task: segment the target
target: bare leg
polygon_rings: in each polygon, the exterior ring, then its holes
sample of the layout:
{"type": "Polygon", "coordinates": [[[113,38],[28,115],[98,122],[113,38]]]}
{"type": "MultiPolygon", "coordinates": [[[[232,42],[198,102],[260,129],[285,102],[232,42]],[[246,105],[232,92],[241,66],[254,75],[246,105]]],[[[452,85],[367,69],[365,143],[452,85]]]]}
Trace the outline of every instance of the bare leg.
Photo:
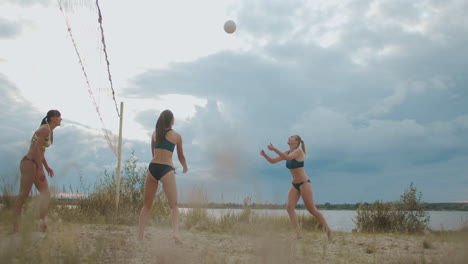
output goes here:
{"type": "Polygon", "coordinates": [[[317,210],[317,209],[314,202],[312,188],[312,184],[305,183],[300,186],[300,187],[303,200],[305,205],[307,209],[313,216],[317,218],[317,219],[326,231],[327,233],[328,240],[331,241],[332,239],[332,232],[321,212],[317,210]]]}
{"type": "Polygon", "coordinates": [[[296,190],[292,185],[288,193],[287,210],[290,220],[290,222],[295,231],[297,239],[303,238],[302,237],[297,215],[295,211],[295,208],[300,197],[300,192],[296,190]]]}
{"type": "Polygon", "coordinates": [[[20,188],[18,197],[15,203],[15,210],[13,220],[13,231],[18,233],[19,229],[19,219],[21,215],[24,204],[28,197],[31,190],[33,184],[34,178],[36,178],[37,169],[36,164],[32,161],[27,160],[23,160],[20,164],[21,177],[20,184],[20,188]]]}
{"type": "Polygon", "coordinates": [[[177,204],[178,204],[177,189],[174,171],[171,171],[161,178],[161,182],[163,183],[163,189],[165,193],[168,200],[169,205],[172,211],[172,218],[171,216],[173,232],[173,237],[176,243],[180,244],[182,242],[179,237],[179,212],[177,204]]]}
{"type": "Polygon", "coordinates": [[[138,240],[143,240],[144,236],[144,232],[147,222],[151,208],[152,208],[154,197],[158,187],[158,181],[148,172],[146,177],[145,184],[144,199],[144,203],[140,213],[139,220],[139,225],[138,240]]]}
{"type": "Polygon", "coordinates": [[[40,194],[39,206],[40,214],[40,223],[39,227],[40,231],[45,232],[47,229],[47,224],[46,219],[48,212],[48,207],[50,199],[50,193],[48,183],[44,172],[42,168],[38,170],[38,176],[34,181],[34,183],[40,194]]]}

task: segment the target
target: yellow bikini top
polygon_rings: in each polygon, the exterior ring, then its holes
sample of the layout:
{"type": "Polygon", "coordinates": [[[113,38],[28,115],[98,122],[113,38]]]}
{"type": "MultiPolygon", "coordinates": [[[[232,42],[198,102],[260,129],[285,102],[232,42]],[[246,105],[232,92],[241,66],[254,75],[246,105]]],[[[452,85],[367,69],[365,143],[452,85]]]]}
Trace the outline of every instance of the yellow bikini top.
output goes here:
{"type": "MultiPolygon", "coordinates": [[[[46,148],[50,146],[52,143],[50,138],[50,134],[49,132],[49,136],[45,138],[45,140],[42,146],[42,148],[46,148]]],[[[31,140],[31,144],[36,143],[38,141],[38,137],[37,137],[36,133],[35,133],[32,138],[31,140]]],[[[47,123],[48,128],[49,126],[49,130],[50,132],[50,127],[47,123]]]]}

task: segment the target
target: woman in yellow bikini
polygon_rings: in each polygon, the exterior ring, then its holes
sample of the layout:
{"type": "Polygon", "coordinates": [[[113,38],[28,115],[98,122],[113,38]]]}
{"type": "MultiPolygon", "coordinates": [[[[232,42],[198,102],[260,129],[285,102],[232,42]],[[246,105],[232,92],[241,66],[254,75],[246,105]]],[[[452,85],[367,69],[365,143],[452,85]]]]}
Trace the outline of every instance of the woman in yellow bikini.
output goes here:
{"type": "Polygon", "coordinates": [[[45,151],[53,142],[53,130],[58,126],[60,126],[62,120],[60,112],[57,110],[50,110],[43,119],[40,126],[35,132],[32,138],[28,153],[23,157],[20,163],[21,180],[20,181],[20,189],[18,197],[15,204],[14,224],[13,225],[14,232],[19,231],[19,219],[25,202],[29,195],[33,184],[36,186],[40,194],[40,203],[39,207],[40,213],[40,220],[39,229],[44,232],[47,228],[46,217],[48,212],[48,208],[50,193],[48,183],[45,174],[44,167],[50,177],[54,177],[54,172],[49,166],[45,158],[45,151]]]}

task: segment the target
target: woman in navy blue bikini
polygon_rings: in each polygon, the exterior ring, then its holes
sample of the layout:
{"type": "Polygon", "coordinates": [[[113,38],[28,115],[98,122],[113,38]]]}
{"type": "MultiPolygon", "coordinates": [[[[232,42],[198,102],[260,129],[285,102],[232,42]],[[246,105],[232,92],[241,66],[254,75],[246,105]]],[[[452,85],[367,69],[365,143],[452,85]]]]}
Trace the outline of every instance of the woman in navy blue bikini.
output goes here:
{"type": "Polygon", "coordinates": [[[306,152],[304,142],[299,135],[291,135],[288,139],[289,150],[281,152],[270,143],[267,148],[280,156],[273,158],[269,157],[262,149],[260,153],[267,161],[273,164],[286,159],[286,167],[290,170],[292,177],[292,184],[288,194],[287,211],[289,215],[290,221],[296,233],[296,237],[299,239],[302,237],[298,220],[295,210],[297,203],[301,196],[308,211],[316,217],[327,233],[328,240],[332,240],[332,230],[331,230],[322,214],[316,208],[313,198],[312,185],[304,169],[304,159],[306,152]]]}
{"type": "Polygon", "coordinates": [[[175,177],[175,170],[172,159],[174,149],[177,145],[177,152],[178,158],[183,168],[183,173],[187,173],[188,169],[182,146],[182,136],[172,129],[174,122],[174,118],[173,113],[169,110],[165,110],[160,115],[156,124],[156,129],[152,136],[151,143],[151,149],[153,157],[149,165],[145,183],[144,200],[144,204],[139,217],[139,225],[138,240],[143,240],[144,232],[147,222],[149,214],[153,204],[154,197],[157,191],[159,182],[163,183],[163,189],[168,200],[169,205],[172,211],[172,218],[173,238],[176,243],[181,243],[179,236],[179,213],[177,205],[177,189],[175,177]]]}

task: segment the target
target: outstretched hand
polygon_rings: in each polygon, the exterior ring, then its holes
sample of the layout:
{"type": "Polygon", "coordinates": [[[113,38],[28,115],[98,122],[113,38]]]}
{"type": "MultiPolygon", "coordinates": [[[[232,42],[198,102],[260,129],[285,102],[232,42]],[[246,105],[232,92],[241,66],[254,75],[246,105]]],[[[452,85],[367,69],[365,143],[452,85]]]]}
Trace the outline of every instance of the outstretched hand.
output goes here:
{"type": "Polygon", "coordinates": [[[266,154],[263,149],[260,151],[260,155],[262,156],[265,156],[266,154]]]}
{"type": "Polygon", "coordinates": [[[271,143],[267,146],[269,150],[274,151],[276,148],[271,144],[273,143],[271,143]]]}

